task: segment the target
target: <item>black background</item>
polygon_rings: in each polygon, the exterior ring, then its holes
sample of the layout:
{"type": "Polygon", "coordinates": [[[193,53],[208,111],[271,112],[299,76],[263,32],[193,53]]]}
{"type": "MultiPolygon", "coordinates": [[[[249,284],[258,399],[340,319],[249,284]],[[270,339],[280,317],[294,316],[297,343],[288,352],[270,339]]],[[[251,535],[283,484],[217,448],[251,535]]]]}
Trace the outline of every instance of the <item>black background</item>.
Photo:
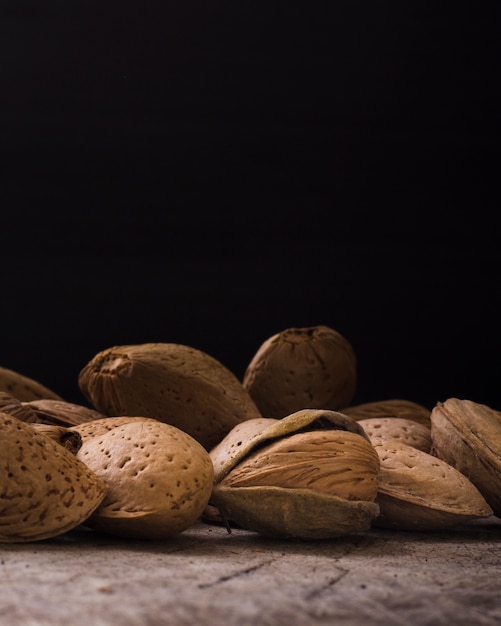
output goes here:
{"type": "Polygon", "coordinates": [[[359,380],[355,402],[400,397],[429,405],[455,395],[501,408],[499,314],[498,145],[499,10],[485,3],[335,1],[331,2],[140,1],[102,2],[5,0],[0,4],[1,140],[0,198],[2,217],[1,245],[0,364],[38,380],[72,401],[83,401],[77,385],[78,372],[95,353],[113,345],[159,341],[182,343],[207,351],[240,376],[262,341],[284,328],[325,324],[341,332],[352,344],[358,356],[359,380]]]}

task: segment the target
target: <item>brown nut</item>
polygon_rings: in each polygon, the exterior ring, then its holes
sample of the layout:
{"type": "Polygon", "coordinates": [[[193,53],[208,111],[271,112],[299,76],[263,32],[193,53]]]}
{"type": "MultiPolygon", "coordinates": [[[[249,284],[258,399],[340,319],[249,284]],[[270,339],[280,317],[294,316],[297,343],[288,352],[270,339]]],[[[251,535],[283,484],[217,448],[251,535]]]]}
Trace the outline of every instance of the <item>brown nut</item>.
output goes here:
{"type": "Polygon", "coordinates": [[[36,541],[54,537],[69,531],[85,521],[99,505],[105,496],[107,485],[71,452],[49,437],[37,432],[33,426],[21,421],[10,415],[0,412],[0,542],[7,543],[36,541]]]}
{"type": "Polygon", "coordinates": [[[472,481],[492,508],[496,516],[501,516],[501,412],[486,405],[463,399],[450,398],[443,402],[438,402],[431,412],[432,453],[452,465],[472,481]]]}
{"type": "Polygon", "coordinates": [[[268,424],[256,424],[257,428],[247,440],[230,433],[211,453],[215,470],[215,483],[210,502],[228,522],[270,537],[302,539],[317,539],[335,537],[369,528],[379,509],[374,501],[377,494],[379,463],[377,453],[362,429],[355,421],[335,411],[314,409],[303,409],[280,420],[270,419],[268,424]]]}
{"type": "Polygon", "coordinates": [[[343,413],[358,421],[362,419],[387,418],[391,418],[395,417],[414,421],[430,428],[430,415],[431,411],[422,405],[412,401],[401,399],[387,399],[359,404],[350,406],[342,409],[343,413]]]}
{"type": "Polygon", "coordinates": [[[82,392],[96,409],[106,416],[141,416],[153,418],[181,429],[196,439],[208,450],[215,445],[239,422],[262,416],[254,402],[235,375],[216,359],[201,351],[184,345],[168,343],[150,343],[113,347],[99,353],[80,371],[79,384],[82,392]]]}
{"type": "Polygon", "coordinates": [[[61,400],[47,399],[41,399],[23,403],[23,406],[33,411],[36,415],[36,419],[37,423],[68,427],[84,423],[104,417],[101,413],[91,408],[78,404],[61,400]]]}
{"type": "Polygon", "coordinates": [[[0,391],[4,391],[21,401],[27,401],[47,398],[61,400],[63,399],[55,392],[39,382],[18,372],[4,367],[0,367],[0,391]]]}
{"type": "Polygon", "coordinates": [[[370,418],[358,420],[358,424],[362,426],[369,437],[373,445],[377,445],[386,441],[400,441],[425,452],[429,453],[431,449],[431,429],[423,424],[409,419],[394,417],[384,417],[382,418],[370,418]]]}
{"type": "Polygon", "coordinates": [[[378,493],[376,500],[380,508],[380,513],[374,522],[374,526],[404,530],[438,530],[446,528],[478,518],[484,518],[492,515],[492,510],[479,491],[468,478],[446,462],[418,449],[401,442],[387,441],[375,446],[380,459],[380,469],[378,493]]]}
{"type": "Polygon", "coordinates": [[[243,383],[264,417],[279,419],[304,408],[339,410],[349,405],[355,392],[357,373],[356,356],[350,343],[338,331],[323,325],[303,328],[288,328],[268,338],[259,348],[248,365],[243,378],[243,383]]]}
{"type": "Polygon", "coordinates": [[[213,483],[213,466],[208,452],[192,437],[180,429],[153,419],[144,419],[121,424],[104,433],[84,440],[77,457],[107,484],[109,488],[105,499],[85,524],[94,529],[118,536],[152,540],[170,538],[184,531],[200,517],[209,500],[213,483]]]}

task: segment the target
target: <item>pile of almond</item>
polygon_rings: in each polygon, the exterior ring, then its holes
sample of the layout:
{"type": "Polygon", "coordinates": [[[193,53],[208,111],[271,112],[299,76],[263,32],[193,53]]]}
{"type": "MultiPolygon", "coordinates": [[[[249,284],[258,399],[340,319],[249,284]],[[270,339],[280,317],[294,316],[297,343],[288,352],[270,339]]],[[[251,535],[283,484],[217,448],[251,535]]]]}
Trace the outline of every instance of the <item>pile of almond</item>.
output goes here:
{"type": "Polygon", "coordinates": [[[160,540],[177,536],[196,522],[241,528],[271,537],[299,540],[329,539],[374,528],[435,531],[480,518],[501,517],[501,412],[468,399],[449,398],[429,409],[411,400],[382,398],[366,404],[353,405],[357,382],[357,361],[352,345],[335,329],[322,325],[303,328],[288,328],[266,339],[249,362],[242,381],[217,359],[193,347],[172,343],[151,343],[110,347],[96,354],[80,371],[76,380],[86,402],[72,404],[44,385],[8,368],[0,367],[0,542],[27,542],[53,538],[80,526],[125,538],[160,540]]]}

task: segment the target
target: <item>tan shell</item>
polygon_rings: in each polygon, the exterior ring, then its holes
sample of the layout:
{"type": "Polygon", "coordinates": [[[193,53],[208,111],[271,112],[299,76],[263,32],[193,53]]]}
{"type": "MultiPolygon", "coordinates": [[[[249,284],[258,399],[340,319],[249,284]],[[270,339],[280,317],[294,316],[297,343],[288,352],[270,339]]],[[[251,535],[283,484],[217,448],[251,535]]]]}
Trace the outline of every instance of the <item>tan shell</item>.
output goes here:
{"type": "Polygon", "coordinates": [[[477,518],[491,517],[493,511],[477,488],[461,473],[444,461],[404,443],[387,441],[375,447],[380,459],[380,469],[378,495],[376,500],[380,508],[380,514],[374,522],[374,526],[405,530],[438,530],[456,525],[477,518]]]}
{"type": "Polygon", "coordinates": [[[146,418],[139,416],[115,416],[113,417],[104,417],[77,425],[67,428],[70,431],[78,433],[82,440],[83,441],[93,437],[102,435],[112,430],[118,426],[121,426],[128,423],[140,421],[159,421],[152,418],[146,418]]]}
{"type": "Polygon", "coordinates": [[[84,395],[98,411],[109,416],[137,415],[154,418],[179,428],[193,437],[208,450],[218,443],[235,425],[249,419],[262,416],[251,397],[234,374],[220,362],[204,352],[184,345],[169,343],[149,343],[145,344],[113,347],[99,353],[80,371],[79,386],[84,395]]]}
{"type": "Polygon", "coordinates": [[[69,531],[85,521],[103,500],[108,486],[69,451],[52,439],[36,431],[31,425],[21,421],[10,415],[0,412],[0,542],[7,543],[36,541],[54,537],[69,531]]]}
{"type": "Polygon", "coordinates": [[[33,409],[24,402],[20,401],[9,393],[8,392],[0,391],[0,411],[13,416],[22,421],[29,423],[33,423],[37,421],[37,416],[33,409]]]}
{"type": "Polygon", "coordinates": [[[415,402],[403,399],[387,399],[359,404],[350,406],[342,409],[342,412],[356,420],[393,417],[408,419],[430,427],[430,415],[431,411],[422,405],[415,402]]]}
{"type": "Polygon", "coordinates": [[[496,516],[501,516],[501,412],[486,405],[464,399],[450,398],[443,402],[438,402],[431,412],[432,453],[452,465],[472,481],[492,508],[496,516]]]}
{"type": "Polygon", "coordinates": [[[0,391],[4,391],[21,401],[27,401],[47,398],[52,399],[63,400],[59,395],[39,382],[33,379],[8,368],[0,367],[0,391]]]}
{"type": "Polygon", "coordinates": [[[377,445],[386,441],[399,441],[428,453],[431,451],[431,429],[423,424],[410,419],[394,417],[387,417],[383,418],[370,418],[358,420],[358,423],[362,426],[369,437],[373,445],[377,445]]]}
{"type": "Polygon", "coordinates": [[[34,411],[36,415],[36,421],[40,423],[68,427],[84,423],[104,417],[103,415],[94,409],[82,405],[61,400],[45,399],[22,403],[24,406],[34,411]]]}
{"type": "Polygon", "coordinates": [[[352,399],[356,388],[357,366],[355,353],[350,343],[337,331],[323,325],[303,328],[288,328],[270,337],[262,343],[248,365],[243,378],[243,385],[254,400],[264,417],[279,419],[304,408],[338,410],[348,406],[352,399]]]}
{"type": "Polygon", "coordinates": [[[78,432],[71,432],[67,427],[38,423],[34,423],[30,425],[38,432],[52,439],[57,443],[67,449],[75,455],[82,445],[82,439],[78,432]]]}
{"type": "MultiPolygon", "coordinates": [[[[314,409],[303,409],[280,420],[270,419],[268,425],[256,422],[255,427],[249,429],[249,438],[245,440],[242,433],[229,433],[223,441],[211,451],[215,472],[215,483],[210,502],[227,521],[271,537],[305,539],[337,537],[348,532],[357,532],[368,528],[379,510],[375,502],[379,462],[375,451],[363,429],[353,420],[335,411],[314,409]],[[315,480],[315,471],[322,473],[320,480],[315,480]],[[357,483],[361,487],[358,494],[356,489],[357,483]]],[[[214,520],[214,511],[209,509],[210,516],[214,520]]]]}
{"type": "Polygon", "coordinates": [[[106,498],[86,523],[89,527],[114,535],[142,539],[164,539],[179,534],[193,524],[202,513],[210,497],[213,481],[213,468],[209,453],[190,435],[170,425],[151,419],[122,424],[103,434],[85,440],[76,456],[110,486],[106,498]]]}

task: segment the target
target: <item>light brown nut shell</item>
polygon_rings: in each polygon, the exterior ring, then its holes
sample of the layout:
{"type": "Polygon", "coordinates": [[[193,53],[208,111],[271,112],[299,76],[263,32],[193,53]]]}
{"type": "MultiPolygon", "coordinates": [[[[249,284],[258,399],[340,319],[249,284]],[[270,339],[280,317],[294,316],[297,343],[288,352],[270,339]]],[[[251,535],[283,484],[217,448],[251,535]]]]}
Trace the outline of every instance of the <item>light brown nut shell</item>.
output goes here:
{"type": "Polygon", "coordinates": [[[78,404],[61,400],[46,399],[42,399],[23,403],[23,405],[36,413],[36,421],[39,423],[68,427],[84,423],[104,417],[102,414],[94,409],[78,404]]]}
{"type": "Polygon", "coordinates": [[[486,405],[469,400],[454,398],[450,398],[443,402],[438,402],[431,414],[432,453],[452,465],[472,481],[492,508],[496,516],[501,517],[501,412],[486,405]]]}
{"type": "Polygon", "coordinates": [[[200,517],[209,500],[213,483],[213,468],[209,454],[198,442],[185,432],[170,425],[151,419],[122,424],[103,434],[85,440],[77,456],[109,486],[106,498],[85,524],[90,527],[116,536],[153,540],[170,538],[184,531],[200,517]]]}
{"type": "Polygon", "coordinates": [[[0,391],[0,411],[13,416],[22,421],[29,423],[33,423],[37,421],[37,415],[33,409],[28,404],[17,399],[9,393],[4,391],[0,391]]]}
{"type": "Polygon", "coordinates": [[[380,510],[373,501],[377,493],[379,462],[378,457],[362,427],[353,420],[335,411],[315,409],[303,409],[280,420],[270,419],[265,423],[256,422],[248,431],[249,437],[246,441],[241,433],[230,433],[211,453],[215,468],[215,482],[206,516],[211,522],[217,518],[214,508],[230,523],[273,537],[293,537],[297,539],[327,538],[367,529],[380,510]],[[321,474],[320,481],[314,480],[317,470],[321,474]],[[329,489],[331,493],[326,493],[321,489],[329,489]],[[357,483],[361,489],[357,495],[357,483]]]}
{"type": "Polygon", "coordinates": [[[394,417],[412,420],[430,428],[430,410],[424,406],[415,402],[403,399],[387,399],[364,403],[343,408],[342,412],[356,420],[379,418],[389,418],[394,417]]]}
{"type": "Polygon", "coordinates": [[[278,487],[258,487],[232,488],[221,485],[215,487],[211,498],[214,505],[226,519],[231,520],[241,527],[271,538],[303,540],[316,540],[333,538],[368,530],[379,511],[377,503],[366,501],[353,501],[304,489],[286,489],[278,487]]]}
{"type": "Polygon", "coordinates": [[[51,424],[33,423],[30,425],[38,432],[52,439],[57,443],[68,449],[71,453],[76,454],[82,445],[82,439],[78,432],[74,432],[63,426],[59,426],[51,424]]]}
{"type": "Polygon", "coordinates": [[[4,391],[21,401],[27,401],[41,399],[50,399],[63,400],[61,396],[38,381],[10,369],[4,367],[0,367],[0,391],[4,391]]]}
{"type": "Polygon", "coordinates": [[[209,452],[214,466],[215,475],[214,479],[216,483],[220,482],[235,466],[255,449],[273,441],[296,433],[311,430],[333,429],[355,433],[370,441],[363,428],[355,421],[341,413],[332,410],[310,409],[303,409],[278,420],[272,418],[251,422],[248,429],[246,424],[239,425],[232,431],[216,446],[209,452]]]}
{"type": "Polygon", "coordinates": [[[263,342],[249,363],[243,377],[243,384],[258,406],[263,416],[279,419],[304,408],[316,408],[338,410],[349,405],[355,392],[357,375],[357,366],[356,357],[352,346],[339,332],[327,326],[320,325],[303,328],[288,328],[270,337],[263,342]]]}
{"type": "Polygon", "coordinates": [[[336,496],[349,500],[363,500],[374,501],[377,495],[378,485],[379,460],[373,446],[364,438],[357,434],[339,430],[322,430],[296,433],[274,441],[256,449],[246,457],[221,481],[220,485],[235,488],[254,486],[271,486],[287,488],[302,488],[336,496]]]}
{"type": "Polygon", "coordinates": [[[386,441],[399,441],[428,453],[431,451],[431,429],[425,425],[409,419],[394,417],[385,417],[381,418],[370,418],[358,420],[358,423],[362,426],[369,437],[373,445],[377,445],[386,441]]]}
{"type": "Polygon", "coordinates": [[[70,431],[78,433],[82,440],[83,441],[96,436],[102,435],[112,430],[117,427],[128,423],[140,421],[159,421],[152,418],[147,418],[139,416],[117,416],[113,417],[104,417],[67,428],[70,431]]]}
{"type": "Polygon", "coordinates": [[[52,439],[36,431],[32,426],[0,411],[0,543],[29,542],[51,538],[69,531],[84,522],[101,503],[107,490],[107,485],[71,452],[52,439]]]}
{"type": "Polygon", "coordinates": [[[374,526],[406,530],[438,530],[456,525],[473,519],[489,517],[493,511],[477,488],[460,472],[444,461],[404,443],[387,441],[375,447],[380,459],[380,467],[378,496],[376,500],[380,508],[380,514],[374,522],[374,526]]]}
{"type": "Polygon", "coordinates": [[[109,416],[139,415],[156,419],[174,426],[191,435],[208,450],[218,443],[237,423],[262,416],[253,400],[236,376],[215,358],[197,349],[174,343],[149,343],[112,347],[97,354],[79,373],[79,385],[83,394],[98,411],[109,416]]]}

